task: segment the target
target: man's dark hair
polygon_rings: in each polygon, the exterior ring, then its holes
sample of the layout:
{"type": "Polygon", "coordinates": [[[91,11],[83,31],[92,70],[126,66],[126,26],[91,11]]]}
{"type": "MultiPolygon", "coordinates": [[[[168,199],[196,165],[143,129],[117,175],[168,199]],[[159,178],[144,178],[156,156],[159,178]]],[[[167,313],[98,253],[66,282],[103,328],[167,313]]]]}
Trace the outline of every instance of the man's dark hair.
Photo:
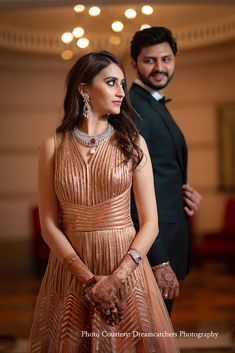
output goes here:
{"type": "Polygon", "coordinates": [[[177,51],[177,44],[175,39],[172,34],[171,30],[165,27],[150,27],[152,28],[147,28],[143,30],[139,31],[136,32],[131,42],[131,57],[136,61],[142,49],[142,48],[165,42],[169,43],[174,55],[176,55],[177,51]]]}

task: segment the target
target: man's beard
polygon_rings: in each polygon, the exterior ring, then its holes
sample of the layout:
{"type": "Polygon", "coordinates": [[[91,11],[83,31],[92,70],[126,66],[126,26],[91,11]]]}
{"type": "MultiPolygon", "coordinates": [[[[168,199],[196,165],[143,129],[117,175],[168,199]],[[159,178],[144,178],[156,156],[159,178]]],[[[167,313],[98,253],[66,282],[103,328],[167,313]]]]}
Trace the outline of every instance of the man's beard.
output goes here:
{"type": "Polygon", "coordinates": [[[166,87],[171,80],[173,76],[173,74],[169,77],[168,73],[157,71],[152,72],[149,76],[148,79],[144,78],[137,67],[137,72],[140,79],[145,85],[156,91],[158,91],[166,87]],[[163,74],[167,77],[167,81],[163,84],[155,84],[157,85],[152,84],[149,78],[152,77],[150,76],[156,73],[160,73],[163,74]]]}

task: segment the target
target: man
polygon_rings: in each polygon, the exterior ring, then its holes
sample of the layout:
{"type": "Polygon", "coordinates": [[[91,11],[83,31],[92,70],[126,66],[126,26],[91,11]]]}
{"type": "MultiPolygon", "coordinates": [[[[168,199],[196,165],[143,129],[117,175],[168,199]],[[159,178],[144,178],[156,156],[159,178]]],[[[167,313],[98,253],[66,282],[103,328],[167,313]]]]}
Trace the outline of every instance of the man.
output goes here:
{"type": "MultiPolygon", "coordinates": [[[[136,32],[131,43],[131,50],[132,64],[137,74],[136,79],[130,89],[130,96],[133,107],[140,116],[136,116],[134,119],[141,133],[147,142],[153,166],[155,189],[158,207],[159,225],[159,234],[148,254],[148,258],[152,267],[157,282],[166,304],[169,313],[171,313],[173,301],[179,294],[179,280],[184,278],[188,272],[190,252],[190,238],[188,220],[188,216],[192,216],[198,209],[202,196],[187,183],[187,148],[184,136],[166,107],[167,101],[164,97],[164,89],[173,78],[175,67],[175,56],[177,52],[177,44],[169,29],[162,27],[153,27],[136,32]]],[[[132,216],[136,227],[138,230],[138,218],[136,208],[132,200],[132,216]]]]}

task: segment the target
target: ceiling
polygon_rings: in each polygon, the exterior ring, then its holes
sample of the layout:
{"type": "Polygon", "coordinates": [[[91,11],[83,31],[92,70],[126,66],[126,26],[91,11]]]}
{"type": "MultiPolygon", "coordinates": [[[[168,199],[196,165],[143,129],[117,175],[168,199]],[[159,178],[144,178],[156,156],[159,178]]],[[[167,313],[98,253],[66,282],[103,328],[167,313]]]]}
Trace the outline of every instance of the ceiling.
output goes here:
{"type": "MultiPolygon", "coordinates": [[[[46,1],[42,0],[29,0],[25,1],[17,0],[0,0],[0,32],[3,27],[11,29],[24,31],[32,36],[34,32],[43,34],[52,35],[59,39],[62,33],[66,31],[72,31],[73,27],[80,26],[85,28],[85,36],[92,42],[100,43],[100,46],[104,46],[104,38],[108,39],[111,35],[117,35],[121,37],[123,41],[129,40],[136,31],[140,29],[141,24],[146,23],[152,26],[160,25],[168,27],[177,32],[185,28],[189,29],[209,25],[230,19],[235,33],[235,0],[212,1],[212,0],[195,1],[187,0],[183,1],[169,0],[163,0],[153,1],[149,3],[155,11],[149,16],[141,14],[141,7],[148,2],[134,1],[124,1],[120,0],[112,1],[80,1],[87,6],[85,11],[78,14],[73,11],[73,6],[77,2],[68,0],[50,0],[46,1]],[[123,22],[124,28],[123,32],[116,34],[111,30],[111,25],[114,20],[119,20],[123,22]],[[91,17],[86,10],[92,5],[99,5],[101,9],[101,14],[96,17],[91,17]],[[124,11],[129,7],[134,8],[137,12],[137,17],[133,20],[125,18],[124,11]]],[[[120,49],[125,51],[125,45],[120,49]]]]}
{"type": "MultiPolygon", "coordinates": [[[[79,1],[71,0],[36,0],[38,1],[32,0],[0,0],[0,9],[19,9],[26,8],[53,7],[75,5],[79,1]]],[[[150,4],[182,4],[187,5],[191,4],[198,5],[200,4],[205,5],[209,4],[210,5],[219,5],[223,2],[223,5],[234,5],[234,0],[175,0],[153,0],[148,2],[150,4]]],[[[85,5],[102,5],[109,6],[115,4],[119,5],[124,4],[124,5],[129,4],[142,4],[147,2],[142,0],[111,0],[113,1],[107,0],[84,0],[79,2],[85,5]]]]}
{"type": "MultiPolygon", "coordinates": [[[[192,4],[188,5],[182,4],[170,4],[164,0],[164,5],[158,0],[158,5],[150,4],[154,9],[153,14],[149,16],[141,14],[141,8],[144,4],[136,3],[131,5],[137,12],[137,17],[131,20],[127,20],[124,15],[124,11],[129,7],[130,1],[125,5],[118,4],[118,1],[110,1],[109,6],[105,5],[100,5],[101,9],[101,14],[96,17],[91,17],[86,10],[80,14],[76,14],[73,10],[73,6],[63,6],[53,5],[49,6],[51,2],[49,0],[46,7],[40,6],[30,5],[30,0],[27,1],[28,7],[18,8],[18,6],[13,6],[12,1],[7,2],[12,5],[0,13],[0,23],[15,26],[22,28],[36,30],[43,30],[63,33],[65,30],[70,30],[75,26],[82,26],[86,27],[87,31],[95,33],[111,30],[110,25],[115,20],[121,20],[126,26],[126,30],[132,32],[136,31],[141,23],[148,23],[151,25],[163,25],[175,28],[198,23],[202,23],[223,18],[235,13],[235,0],[233,5],[228,5],[220,4],[214,5],[192,4]]],[[[4,5],[0,1],[0,8],[4,5]]],[[[40,5],[40,0],[36,2],[40,5]]],[[[95,4],[99,3],[96,0],[95,4]]]]}

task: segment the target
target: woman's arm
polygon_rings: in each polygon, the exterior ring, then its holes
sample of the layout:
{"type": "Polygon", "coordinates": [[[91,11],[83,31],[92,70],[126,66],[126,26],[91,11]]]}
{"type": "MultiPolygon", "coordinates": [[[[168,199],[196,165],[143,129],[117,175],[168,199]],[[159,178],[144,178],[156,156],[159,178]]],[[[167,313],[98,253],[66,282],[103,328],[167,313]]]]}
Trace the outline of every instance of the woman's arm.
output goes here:
{"type": "Polygon", "coordinates": [[[40,150],[38,172],[38,183],[39,205],[40,222],[43,238],[56,257],[69,268],[69,269],[80,281],[85,282],[89,280],[93,277],[93,274],[81,260],[68,240],[59,227],[58,201],[54,189],[54,176],[55,154],[55,150],[54,137],[48,137],[42,145],[40,150]]]}
{"type": "Polygon", "coordinates": [[[157,206],[155,194],[152,165],[151,161],[146,143],[143,137],[140,135],[140,146],[143,151],[144,155],[143,159],[141,163],[134,172],[133,179],[133,189],[135,201],[138,213],[140,228],[131,246],[133,248],[139,252],[143,257],[147,254],[150,248],[157,236],[159,230],[158,227],[158,221],[157,206]]]}

